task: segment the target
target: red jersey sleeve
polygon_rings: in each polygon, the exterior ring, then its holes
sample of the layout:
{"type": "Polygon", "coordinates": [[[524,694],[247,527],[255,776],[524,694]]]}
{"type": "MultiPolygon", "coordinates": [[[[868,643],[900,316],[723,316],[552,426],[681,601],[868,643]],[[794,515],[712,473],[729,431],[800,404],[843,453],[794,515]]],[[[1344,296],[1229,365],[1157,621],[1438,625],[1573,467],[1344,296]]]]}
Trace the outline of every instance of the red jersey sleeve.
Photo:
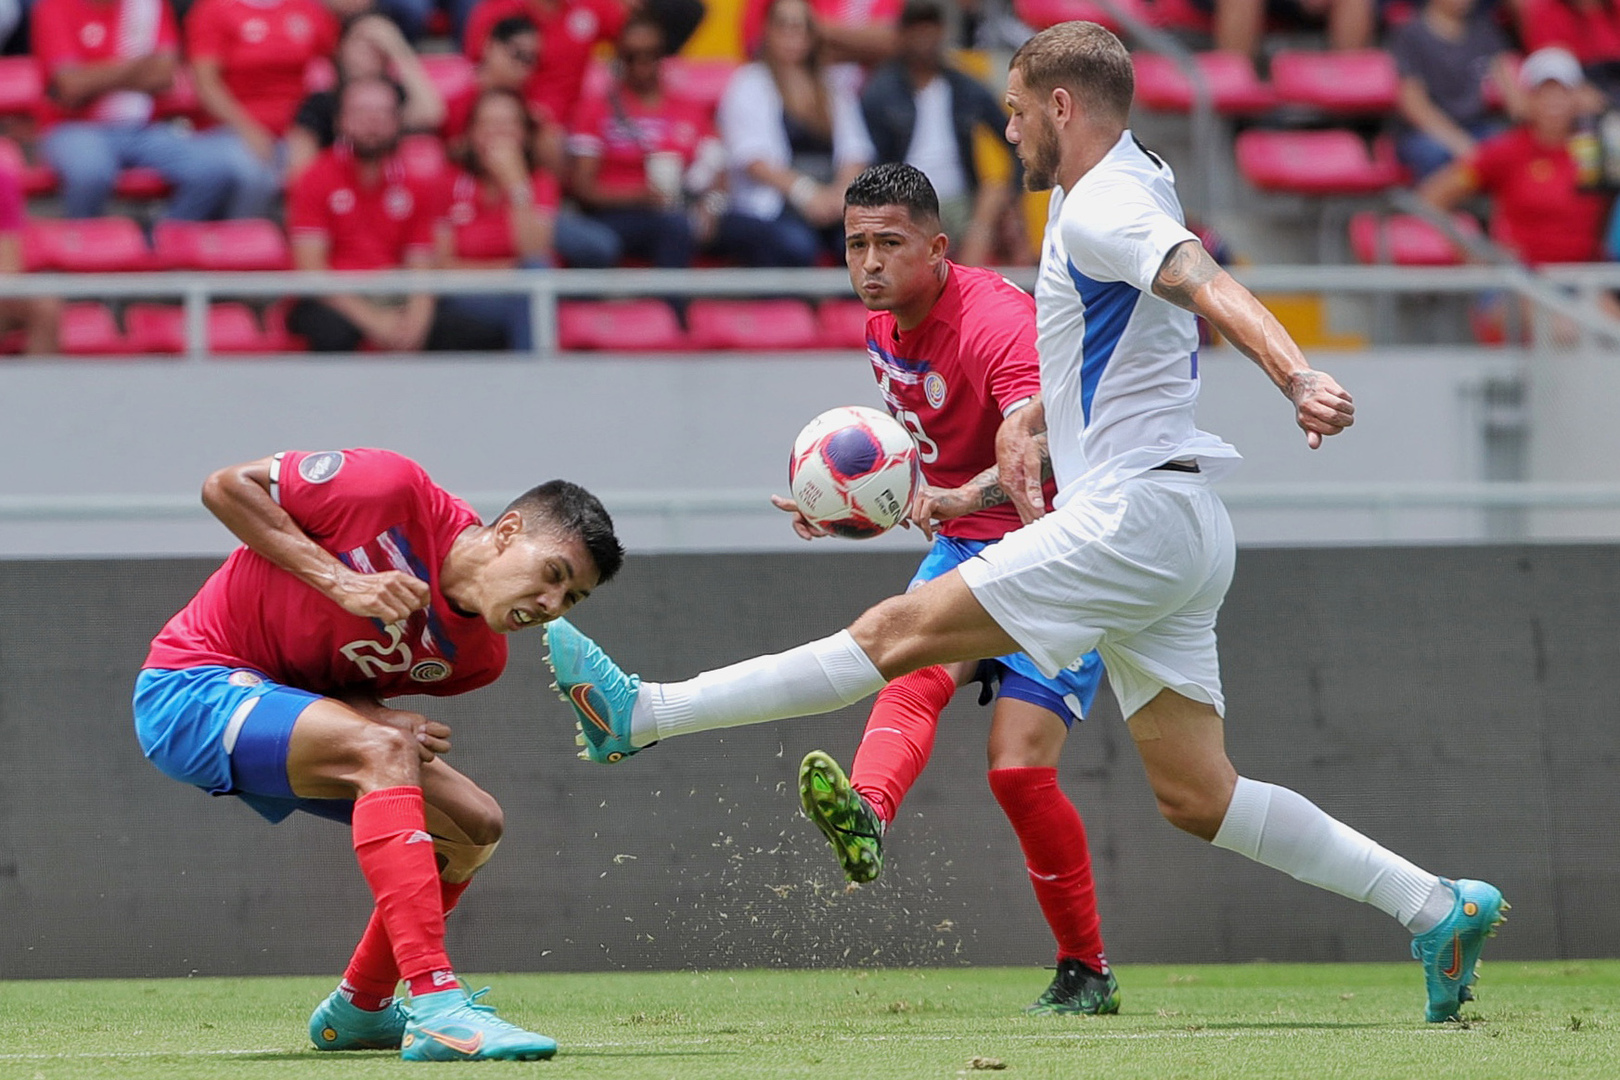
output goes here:
{"type": "Polygon", "coordinates": [[[179,52],[180,38],[178,22],[171,4],[165,1],[160,4],[161,11],[155,53],[179,52]]]}
{"type": "Polygon", "coordinates": [[[226,24],[224,4],[216,0],[202,0],[188,15],[186,27],[186,43],[188,56],[192,60],[206,59],[217,60],[221,59],[226,43],[228,28],[226,24]]]}
{"type": "Polygon", "coordinates": [[[287,195],[286,222],[289,234],[295,238],[300,234],[329,236],[327,171],[325,159],[318,159],[296,179],[287,195]]]}
{"type": "Polygon", "coordinates": [[[33,11],[30,29],[33,53],[47,78],[58,68],[77,59],[75,28],[66,4],[60,0],[42,0],[33,11]]]}
{"type": "Polygon", "coordinates": [[[1464,162],[1464,166],[1477,188],[1483,191],[1490,192],[1499,186],[1519,155],[1511,131],[1481,142],[1464,162]]]}
{"type": "MultiPolygon", "coordinates": [[[[305,532],[318,541],[339,538],[345,525],[356,517],[357,507],[376,507],[382,511],[401,510],[406,517],[420,503],[423,491],[433,486],[420,465],[392,451],[365,448],[327,451],[287,451],[278,456],[272,468],[271,495],[305,532]]],[[[365,515],[369,521],[379,515],[365,515]]]]}
{"type": "Polygon", "coordinates": [[[969,369],[983,399],[1003,413],[1011,406],[1040,392],[1039,361],[1036,346],[1036,326],[1032,311],[1016,297],[996,291],[981,295],[975,304],[963,306],[971,313],[962,328],[963,337],[960,355],[964,367],[969,369]]]}

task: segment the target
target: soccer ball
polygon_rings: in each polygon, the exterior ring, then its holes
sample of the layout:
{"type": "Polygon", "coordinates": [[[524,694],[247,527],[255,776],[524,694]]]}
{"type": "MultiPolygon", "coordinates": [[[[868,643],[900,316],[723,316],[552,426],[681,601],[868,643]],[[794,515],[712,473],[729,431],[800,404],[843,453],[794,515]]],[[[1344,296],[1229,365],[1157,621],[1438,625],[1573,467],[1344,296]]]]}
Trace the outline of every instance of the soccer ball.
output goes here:
{"type": "Polygon", "coordinates": [[[876,537],[905,518],[920,478],[916,446],[906,429],[890,416],[871,407],[847,406],[828,410],[807,423],[795,440],[789,464],[789,483],[794,499],[805,518],[833,534],[854,539],[876,537]]]}

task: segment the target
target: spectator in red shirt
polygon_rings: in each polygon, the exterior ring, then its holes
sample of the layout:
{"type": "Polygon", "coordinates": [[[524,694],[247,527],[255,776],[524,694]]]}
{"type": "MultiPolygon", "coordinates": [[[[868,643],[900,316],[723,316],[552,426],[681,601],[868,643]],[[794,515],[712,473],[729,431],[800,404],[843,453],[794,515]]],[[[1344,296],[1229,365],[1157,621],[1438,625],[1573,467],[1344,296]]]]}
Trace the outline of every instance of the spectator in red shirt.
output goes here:
{"type": "Polygon", "coordinates": [[[515,15],[527,16],[538,29],[541,41],[539,61],[528,82],[525,97],[550,117],[566,123],[578,104],[593,49],[598,43],[614,41],[629,17],[627,5],[619,0],[481,0],[468,19],[464,40],[465,53],[475,62],[481,59],[490,31],[497,22],[515,15]]]}
{"type": "MultiPolygon", "coordinates": [[[[396,153],[402,128],[397,88],[383,79],[355,79],[344,86],[339,102],[337,145],[322,154],[296,181],[290,193],[287,216],[296,267],[301,270],[376,270],[402,267],[426,270],[434,264],[434,235],[441,195],[432,182],[409,175],[396,153]]],[[[506,343],[501,327],[455,314],[426,293],[417,293],[395,306],[373,297],[338,294],[298,300],[287,316],[287,329],[305,338],[313,351],[354,351],[364,344],[389,351],[502,349],[506,343]]]]}
{"type": "Polygon", "coordinates": [[[1530,264],[1600,261],[1604,217],[1610,200],[1597,189],[1597,161],[1582,164],[1570,152],[1570,141],[1577,131],[1578,100],[1584,84],[1580,66],[1573,55],[1562,48],[1547,48],[1530,55],[1519,72],[1526,99],[1524,123],[1479,144],[1471,154],[1432,176],[1420,189],[1421,196],[1446,211],[1477,191],[1492,196],[1491,231],[1493,238],[1530,264]]]}
{"type": "MultiPolygon", "coordinates": [[[[444,207],[436,235],[439,264],[453,268],[484,269],[534,268],[552,265],[554,223],[561,195],[556,177],[539,167],[534,150],[534,121],[520,95],[511,90],[486,89],[474,103],[465,140],[456,155],[457,170],[447,179],[444,207]]],[[[466,317],[502,324],[512,348],[525,353],[533,348],[528,294],[516,295],[462,295],[446,297],[441,303],[466,317]]]]}
{"type": "Polygon", "coordinates": [[[336,16],[318,0],[200,0],[187,17],[187,45],[199,98],[206,111],[221,125],[203,136],[229,152],[236,171],[236,191],[225,212],[231,217],[266,217],[280,191],[286,164],[286,151],[283,142],[305,91],[305,73],[312,60],[333,55],[341,31],[336,16]]]}
{"type": "MultiPolygon", "coordinates": [[[[582,100],[569,136],[570,190],[592,218],[615,232],[626,253],[667,269],[691,266],[697,239],[686,208],[686,180],[703,147],[710,147],[710,181],[719,180],[719,149],[703,107],[666,91],[660,78],[665,43],[659,23],[640,15],[626,24],[617,44],[618,76],[603,95],[582,100]]],[[[705,207],[700,196],[697,209],[705,240],[712,236],[717,222],[714,204],[705,207]]]]}
{"type": "Polygon", "coordinates": [[[101,216],[121,169],[135,165],[157,169],[175,188],[167,213],[172,219],[199,220],[214,216],[232,193],[233,174],[226,156],[168,125],[152,123],[153,95],[166,91],[172,83],[180,48],[176,20],[164,0],[40,0],[32,15],[33,48],[46,86],[46,97],[40,102],[38,120],[46,130],[42,145],[43,154],[60,178],[64,213],[71,218],[101,216]]]}
{"type": "MultiPolygon", "coordinates": [[[[50,355],[58,352],[58,332],[62,301],[53,297],[0,298],[0,332],[22,331],[23,351],[31,355],[50,355]]],[[[25,223],[23,191],[19,177],[11,170],[0,170],[0,277],[23,273],[22,234],[25,223]]]]}
{"type": "MultiPolygon", "coordinates": [[[[899,49],[899,23],[904,0],[810,0],[813,28],[822,53],[821,58],[825,63],[852,62],[868,65],[880,64],[894,57],[899,49]]],[[[746,49],[751,53],[756,52],[763,39],[770,0],[746,0],[742,25],[742,38],[746,49]]]]}

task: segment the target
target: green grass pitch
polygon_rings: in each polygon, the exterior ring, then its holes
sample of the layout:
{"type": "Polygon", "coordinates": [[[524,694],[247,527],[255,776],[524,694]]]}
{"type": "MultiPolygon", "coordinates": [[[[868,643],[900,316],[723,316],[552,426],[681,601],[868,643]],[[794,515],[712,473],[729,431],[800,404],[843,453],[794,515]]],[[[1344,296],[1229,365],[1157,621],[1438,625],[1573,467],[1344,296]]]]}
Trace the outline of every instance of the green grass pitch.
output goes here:
{"type": "Polygon", "coordinates": [[[1465,1008],[1463,1024],[1425,1025],[1418,965],[1132,966],[1120,969],[1125,1009],[1117,1018],[1025,1017],[1019,1011],[1050,978],[1040,970],[983,968],[490,976],[491,1000],[509,1018],[557,1037],[563,1049],[553,1062],[407,1066],[390,1053],[319,1053],[306,1043],[307,1013],[332,984],[328,979],[274,978],[0,983],[0,1077],[50,1080],[88,1078],[365,1078],[472,1069],[481,1077],[697,1078],[797,1077],[833,1080],[983,1076],[1125,1080],[1320,1078],[1516,1080],[1546,1077],[1620,1078],[1620,961],[1488,964],[1478,1002],[1465,1008]]]}

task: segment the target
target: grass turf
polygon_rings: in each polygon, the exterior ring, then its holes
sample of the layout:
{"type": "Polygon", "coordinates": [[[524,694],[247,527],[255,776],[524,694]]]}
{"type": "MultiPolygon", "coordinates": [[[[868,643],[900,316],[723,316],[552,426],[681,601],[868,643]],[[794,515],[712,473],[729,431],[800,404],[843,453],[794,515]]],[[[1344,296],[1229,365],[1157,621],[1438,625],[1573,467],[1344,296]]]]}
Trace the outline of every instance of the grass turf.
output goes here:
{"type": "MultiPolygon", "coordinates": [[[[553,1062],[440,1067],[477,1069],[480,1077],[522,1072],[558,1078],[900,1078],[996,1075],[1011,1077],[1183,1078],[1511,1078],[1620,1077],[1620,961],[1489,964],[1478,1002],[1464,1008],[1464,1024],[1425,1025],[1418,965],[1133,966],[1120,969],[1125,1011],[1115,1018],[1025,1017],[1020,1012],[1050,976],[1036,969],[829,970],[492,976],[492,1000],[507,1018],[555,1036],[563,1048],[553,1062]]],[[[332,985],[323,978],[248,978],[145,981],[0,982],[0,1078],[198,1078],[377,1077],[421,1073],[388,1052],[320,1053],[305,1038],[308,1012],[332,985]]]]}

